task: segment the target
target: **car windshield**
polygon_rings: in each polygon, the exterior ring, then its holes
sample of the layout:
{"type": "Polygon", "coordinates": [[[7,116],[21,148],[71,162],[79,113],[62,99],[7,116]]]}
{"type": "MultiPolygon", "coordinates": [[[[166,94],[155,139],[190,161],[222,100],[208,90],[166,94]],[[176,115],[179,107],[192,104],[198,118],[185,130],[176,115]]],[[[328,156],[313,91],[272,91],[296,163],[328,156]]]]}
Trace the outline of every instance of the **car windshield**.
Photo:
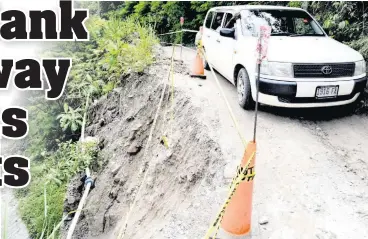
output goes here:
{"type": "Polygon", "coordinates": [[[258,36],[259,32],[260,26],[265,25],[271,26],[271,36],[289,36],[293,37],[302,36],[325,36],[324,32],[312,18],[305,11],[297,10],[279,10],[242,10],[241,12],[242,26],[244,30],[254,36],[258,36]]]}

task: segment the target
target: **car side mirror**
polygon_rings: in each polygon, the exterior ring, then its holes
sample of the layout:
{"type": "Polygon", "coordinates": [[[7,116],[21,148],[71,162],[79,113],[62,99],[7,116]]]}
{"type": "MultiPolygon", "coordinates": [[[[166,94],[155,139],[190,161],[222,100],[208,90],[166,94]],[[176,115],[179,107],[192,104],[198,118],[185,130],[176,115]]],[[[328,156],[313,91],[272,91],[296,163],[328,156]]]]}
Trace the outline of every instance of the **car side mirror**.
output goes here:
{"type": "Polygon", "coordinates": [[[235,38],[235,28],[224,28],[220,29],[220,36],[232,38],[235,38]]]}

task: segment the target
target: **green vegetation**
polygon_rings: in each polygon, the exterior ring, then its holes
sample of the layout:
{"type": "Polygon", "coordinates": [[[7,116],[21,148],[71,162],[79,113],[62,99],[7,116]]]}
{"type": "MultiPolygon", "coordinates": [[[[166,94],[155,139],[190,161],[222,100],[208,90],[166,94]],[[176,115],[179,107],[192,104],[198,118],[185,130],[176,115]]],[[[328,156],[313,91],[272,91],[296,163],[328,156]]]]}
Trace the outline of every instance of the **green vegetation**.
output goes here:
{"type": "MultiPolygon", "coordinates": [[[[330,36],[339,41],[348,43],[352,43],[353,47],[361,52],[367,60],[368,56],[364,47],[366,41],[359,41],[363,38],[367,38],[367,34],[368,22],[365,21],[368,15],[368,4],[361,1],[207,1],[163,1],[141,2],[137,1],[123,2],[107,2],[99,2],[100,9],[99,13],[103,16],[109,16],[114,15],[124,19],[131,16],[138,17],[141,22],[147,22],[152,25],[157,33],[164,33],[181,29],[179,20],[182,15],[185,19],[183,28],[188,29],[197,29],[202,25],[207,11],[212,7],[234,5],[243,5],[247,4],[256,5],[276,5],[296,7],[301,7],[309,11],[323,27],[330,36]]],[[[162,37],[162,41],[179,43],[181,39],[180,34],[169,36],[162,37]]],[[[183,37],[184,44],[194,44],[194,33],[185,33],[183,37]]]]}
{"type": "Polygon", "coordinates": [[[53,153],[49,153],[41,162],[32,163],[31,171],[32,175],[31,183],[27,188],[17,191],[17,196],[20,200],[20,211],[23,220],[26,224],[31,235],[40,239],[40,234],[48,235],[52,232],[53,228],[62,218],[64,198],[67,184],[71,178],[79,172],[83,171],[87,167],[93,167],[95,168],[99,166],[97,146],[95,142],[81,143],[74,143],[70,141],[60,143],[57,150],[53,153]],[[83,147],[83,153],[80,152],[83,147]]]}
{"type": "Polygon", "coordinates": [[[133,16],[123,20],[112,16],[106,20],[96,16],[91,16],[86,25],[90,33],[91,40],[87,42],[64,42],[54,44],[42,53],[46,57],[69,57],[73,58],[73,64],[64,94],[61,98],[55,101],[46,102],[43,95],[36,92],[29,95],[27,107],[30,113],[29,119],[30,131],[23,148],[31,161],[31,171],[32,179],[29,187],[16,191],[20,204],[20,213],[27,226],[32,238],[44,238],[49,236],[62,219],[63,207],[67,185],[72,177],[84,171],[87,166],[97,171],[102,161],[98,159],[98,151],[95,143],[82,143],[78,141],[81,134],[84,110],[87,98],[91,101],[108,93],[120,84],[124,77],[135,72],[142,72],[147,66],[153,62],[153,50],[158,41],[153,31],[149,26],[137,21],[133,16]]]}

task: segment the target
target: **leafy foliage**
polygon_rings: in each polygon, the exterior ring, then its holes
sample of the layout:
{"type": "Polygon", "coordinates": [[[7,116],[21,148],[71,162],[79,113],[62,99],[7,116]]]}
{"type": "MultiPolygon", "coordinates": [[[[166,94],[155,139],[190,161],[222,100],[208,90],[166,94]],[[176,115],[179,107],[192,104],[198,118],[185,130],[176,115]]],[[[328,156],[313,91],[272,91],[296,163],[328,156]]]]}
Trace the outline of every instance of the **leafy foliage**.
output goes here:
{"type": "Polygon", "coordinates": [[[99,165],[97,148],[95,142],[79,143],[73,143],[70,141],[59,144],[59,149],[54,153],[48,153],[45,157],[42,163],[34,163],[31,168],[32,180],[30,184],[27,188],[17,191],[17,195],[20,200],[20,212],[24,221],[27,226],[32,238],[39,238],[43,232],[48,235],[52,232],[54,225],[58,224],[62,217],[63,209],[63,205],[67,184],[72,177],[86,168],[93,166],[97,167],[99,165]],[[45,190],[47,197],[46,216],[45,213],[45,190]]]}
{"type": "MultiPolygon", "coordinates": [[[[47,171],[45,178],[48,182],[53,182],[59,185],[68,182],[71,177],[82,171],[86,168],[91,166],[92,163],[99,163],[94,161],[97,156],[97,146],[95,142],[77,143],[73,143],[69,141],[69,142],[60,143],[58,151],[48,157],[46,161],[43,165],[47,171]]],[[[101,166],[96,164],[95,166],[101,166]]]]}
{"type": "Polygon", "coordinates": [[[57,148],[57,144],[56,140],[59,139],[69,138],[69,135],[65,135],[55,117],[61,109],[61,108],[57,103],[53,102],[44,102],[42,94],[39,98],[34,96],[29,98],[31,106],[28,107],[29,115],[29,125],[30,123],[29,131],[26,143],[24,146],[25,153],[33,160],[39,161],[43,159],[46,153],[46,152],[56,150],[57,148]]]}
{"type": "MultiPolygon", "coordinates": [[[[94,100],[111,91],[121,83],[125,76],[134,72],[142,72],[147,66],[153,62],[153,49],[158,42],[153,31],[149,26],[137,21],[134,17],[123,19],[114,18],[108,19],[103,19],[95,15],[89,18],[86,25],[90,33],[90,42],[66,42],[56,43],[43,52],[43,57],[67,57],[73,59],[73,64],[63,96],[55,101],[45,102],[44,95],[32,92],[28,98],[30,132],[22,148],[31,159],[32,165],[31,169],[32,177],[31,184],[24,189],[16,191],[20,202],[20,209],[21,215],[33,238],[40,238],[51,233],[53,229],[62,219],[63,206],[66,190],[66,186],[71,177],[91,166],[98,167],[97,152],[95,145],[78,143],[81,132],[85,103],[87,99],[94,100]],[[47,203],[47,209],[45,212],[45,203],[47,203]]],[[[100,14],[102,7],[101,3],[88,5],[82,4],[78,7],[92,7],[95,14],[100,14]]],[[[115,3],[111,3],[108,8],[116,7],[115,3]]]]}
{"type": "Polygon", "coordinates": [[[110,80],[117,81],[122,74],[125,75],[134,72],[142,72],[146,66],[153,62],[152,52],[154,45],[158,43],[154,35],[154,32],[148,27],[144,26],[133,18],[129,18],[124,21],[119,20],[119,19],[115,17],[106,22],[104,29],[104,37],[98,40],[98,45],[104,47],[105,52],[104,56],[100,62],[105,70],[106,69],[110,75],[110,80]]]}
{"type": "Polygon", "coordinates": [[[352,41],[350,44],[351,47],[357,50],[363,55],[366,60],[368,60],[368,37],[364,37],[358,40],[352,41]]]}
{"type": "Polygon", "coordinates": [[[364,2],[340,1],[328,1],[324,2],[310,2],[308,9],[316,18],[318,20],[329,35],[337,40],[347,42],[358,39],[366,30],[366,26],[364,26],[364,15],[366,15],[368,11],[364,7],[364,2]]]}
{"type": "Polygon", "coordinates": [[[77,131],[81,126],[82,128],[82,123],[83,117],[81,113],[79,112],[83,111],[79,108],[77,109],[73,109],[71,106],[70,108],[66,102],[64,105],[64,112],[58,115],[56,119],[60,119],[60,125],[64,131],[65,131],[70,128],[72,132],[73,132],[77,131]]]}

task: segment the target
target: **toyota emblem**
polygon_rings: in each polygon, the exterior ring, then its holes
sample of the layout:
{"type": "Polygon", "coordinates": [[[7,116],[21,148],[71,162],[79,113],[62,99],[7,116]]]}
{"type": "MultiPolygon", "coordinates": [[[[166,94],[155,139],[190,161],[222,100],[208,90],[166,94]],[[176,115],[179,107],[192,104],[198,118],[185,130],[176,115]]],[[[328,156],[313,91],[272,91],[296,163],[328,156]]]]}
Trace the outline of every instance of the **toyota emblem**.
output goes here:
{"type": "Polygon", "coordinates": [[[330,66],[323,66],[321,69],[322,73],[326,75],[330,75],[332,72],[332,67],[330,66]]]}

